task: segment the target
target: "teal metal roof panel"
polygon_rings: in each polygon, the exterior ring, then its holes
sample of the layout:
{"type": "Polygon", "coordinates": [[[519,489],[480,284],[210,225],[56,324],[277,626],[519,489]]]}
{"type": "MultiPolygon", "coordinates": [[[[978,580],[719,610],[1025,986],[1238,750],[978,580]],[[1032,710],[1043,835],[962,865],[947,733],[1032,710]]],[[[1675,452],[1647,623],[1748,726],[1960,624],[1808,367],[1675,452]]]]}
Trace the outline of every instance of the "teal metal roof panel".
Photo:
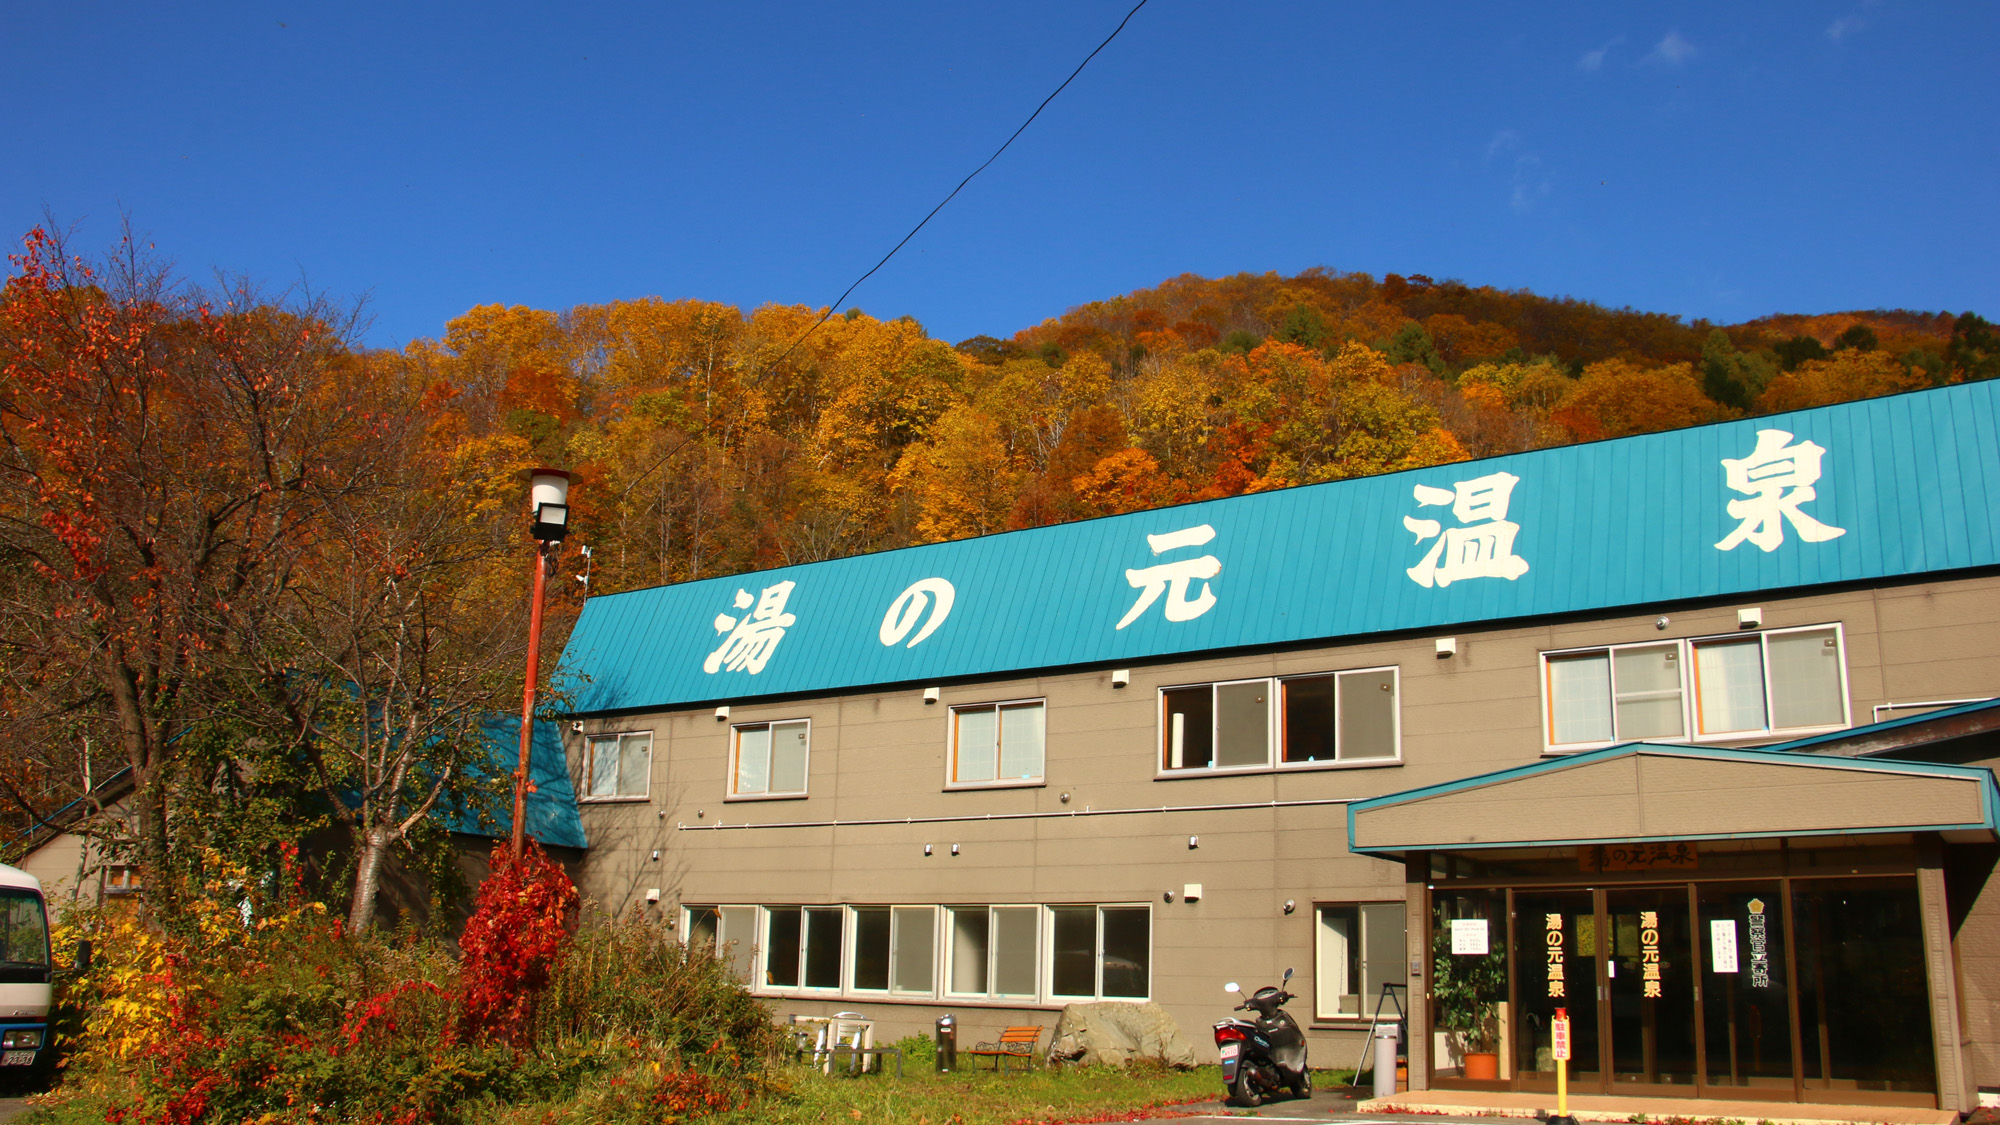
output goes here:
{"type": "Polygon", "coordinates": [[[1569,613],[2000,564],[2000,383],[1981,383],[1689,429],[1225,499],[1096,520],[591,598],[572,633],[561,667],[577,681],[579,713],[659,708],[1086,665],[1114,665],[1218,650],[1569,613]]]}
{"type": "MultiPolygon", "coordinates": [[[[535,789],[525,797],[525,835],[544,844],[583,849],[587,846],[558,723],[536,721],[530,751],[530,777],[535,789]]],[[[492,716],[483,722],[486,759],[468,768],[480,778],[511,777],[518,765],[520,720],[513,716],[492,716]]],[[[444,809],[439,811],[451,831],[501,839],[511,838],[512,827],[511,797],[506,799],[495,815],[484,818],[471,809],[444,809]]]]}

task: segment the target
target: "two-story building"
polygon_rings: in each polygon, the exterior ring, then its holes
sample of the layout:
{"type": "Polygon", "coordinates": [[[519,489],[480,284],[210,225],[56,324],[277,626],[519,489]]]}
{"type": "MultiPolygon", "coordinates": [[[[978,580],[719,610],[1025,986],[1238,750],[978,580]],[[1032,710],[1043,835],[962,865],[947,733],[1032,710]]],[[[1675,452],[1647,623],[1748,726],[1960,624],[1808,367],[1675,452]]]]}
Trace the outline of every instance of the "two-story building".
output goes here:
{"type": "Polygon", "coordinates": [[[1269,984],[1291,965],[1318,1066],[1351,1067],[1384,997],[1411,994],[1410,1084],[1534,1090],[1553,1084],[1549,1016],[1565,1007],[1576,1036],[1571,1089],[1963,1108],[2000,1083],[2000,890],[1987,888],[1996,855],[2000,696],[2000,385],[1980,384],[591,598],[563,658],[580,700],[568,743],[587,835],[584,889],[607,909],[656,909],[688,939],[726,948],[750,986],[791,1012],[867,1011],[893,1037],[951,1011],[973,1036],[1084,1000],[1157,1000],[1207,1052],[1205,1028],[1230,1007],[1222,983],[1269,984]],[[1441,1005],[1430,993],[1435,975],[1488,981],[1478,1003],[1441,1005]]]}

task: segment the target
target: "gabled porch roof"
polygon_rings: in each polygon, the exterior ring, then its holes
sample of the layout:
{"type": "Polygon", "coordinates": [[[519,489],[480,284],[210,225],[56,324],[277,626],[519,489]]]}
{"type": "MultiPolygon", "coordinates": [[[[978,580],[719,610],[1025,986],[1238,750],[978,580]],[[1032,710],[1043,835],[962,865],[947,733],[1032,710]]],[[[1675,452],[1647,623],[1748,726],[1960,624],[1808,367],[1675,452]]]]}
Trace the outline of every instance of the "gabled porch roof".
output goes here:
{"type": "Polygon", "coordinates": [[[1795,753],[1783,750],[1632,743],[1576,754],[1349,804],[1349,847],[1358,854],[1395,855],[1410,851],[1594,844],[1644,840],[1702,840],[1941,831],[1954,840],[1990,840],[2000,836],[2000,788],[1989,768],[1795,753]]]}

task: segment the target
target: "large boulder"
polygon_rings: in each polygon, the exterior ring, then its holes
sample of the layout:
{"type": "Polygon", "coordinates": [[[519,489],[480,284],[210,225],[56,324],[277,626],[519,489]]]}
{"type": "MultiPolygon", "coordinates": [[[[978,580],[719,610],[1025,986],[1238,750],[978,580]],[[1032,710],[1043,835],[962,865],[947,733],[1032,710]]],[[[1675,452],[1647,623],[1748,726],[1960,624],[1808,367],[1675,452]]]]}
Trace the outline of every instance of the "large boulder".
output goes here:
{"type": "Polygon", "coordinates": [[[1057,1021],[1049,1050],[1050,1062],[1123,1065],[1136,1059],[1151,1060],[1179,1069],[1189,1069],[1196,1065],[1195,1053],[1175,1020],[1157,1003],[1094,1002],[1065,1005],[1057,1021]]]}

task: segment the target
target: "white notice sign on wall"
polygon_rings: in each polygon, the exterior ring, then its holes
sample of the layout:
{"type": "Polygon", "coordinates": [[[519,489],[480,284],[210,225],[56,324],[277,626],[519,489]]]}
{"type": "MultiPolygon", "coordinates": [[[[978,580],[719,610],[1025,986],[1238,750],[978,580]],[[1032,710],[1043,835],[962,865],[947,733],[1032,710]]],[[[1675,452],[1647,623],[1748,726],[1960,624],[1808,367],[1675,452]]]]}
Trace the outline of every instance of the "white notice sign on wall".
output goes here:
{"type": "Polygon", "coordinates": [[[1740,972],[1736,922],[1732,919],[1712,919],[1710,925],[1712,971],[1716,973],[1735,973],[1740,972]]]}
{"type": "Polygon", "coordinates": [[[1452,919],[1451,924],[1452,952],[1456,955],[1485,955],[1489,953],[1488,921],[1484,919],[1452,919]]]}

